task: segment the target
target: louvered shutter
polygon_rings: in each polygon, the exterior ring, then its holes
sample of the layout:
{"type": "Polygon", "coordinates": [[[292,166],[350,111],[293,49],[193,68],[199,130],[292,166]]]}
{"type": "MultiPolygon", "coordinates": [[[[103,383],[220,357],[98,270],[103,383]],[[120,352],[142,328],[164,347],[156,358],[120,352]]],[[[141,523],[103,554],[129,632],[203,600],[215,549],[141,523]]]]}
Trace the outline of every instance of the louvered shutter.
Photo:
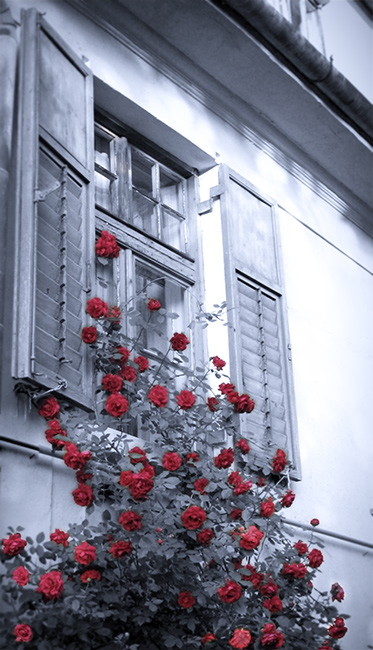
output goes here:
{"type": "Polygon", "coordinates": [[[251,443],[253,465],[260,467],[264,458],[273,455],[278,447],[286,450],[294,467],[293,476],[300,478],[299,456],[294,396],[285,300],[281,276],[281,262],[279,238],[276,227],[276,208],[272,201],[260,195],[249,183],[223,165],[220,171],[222,214],[222,225],[229,314],[232,326],[230,334],[231,377],[238,390],[249,394],[255,399],[256,407],[252,413],[239,416],[241,432],[251,443]]]}
{"type": "Polygon", "coordinates": [[[63,380],[67,386],[60,393],[87,407],[92,406],[92,386],[86,348],[81,339],[81,329],[85,319],[85,307],[91,284],[91,275],[94,261],[93,114],[92,76],[89,70],[61,40],[35,10],[23,12],[20,64],[19,109],[17,159],[16,248],[13,354],[13,377],[20,379],[31,379],[48,388],[56,386],[63,380]]]}

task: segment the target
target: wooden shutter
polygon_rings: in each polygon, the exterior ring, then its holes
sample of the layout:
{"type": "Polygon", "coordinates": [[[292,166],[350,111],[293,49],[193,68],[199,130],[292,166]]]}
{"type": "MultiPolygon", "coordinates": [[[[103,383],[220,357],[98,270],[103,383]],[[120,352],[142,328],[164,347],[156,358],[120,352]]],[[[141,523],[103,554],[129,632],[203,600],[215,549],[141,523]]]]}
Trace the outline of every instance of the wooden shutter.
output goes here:
{"type": "Polygon", "coordinates": [[[13,347],[13,377],[20,379],[31,379],[50,389],[64,380],[66,386],[60,393],[87,407],[92,406],[92,390],[86,348],[81,339],[81,330],[85,320],[85,307],[91,284],[94,249],[93,124],[93,86],[91,72],[47,24],[35,10],[23,12],[20,63],[19,109],[17,155],[16,252],[13,347]]]}
{"type": "Polygon", "coordinates": [[[255,399],[256,407],[252,413],[239,416],[241,432],[251,442],[254,466],[260,466],[264,458],[273,455],[278,447],[286,450],[294,467],[293,476],[300,478],[299,456],[289,338],[281,270],[280,244],[276,226],[276,208],[273,201],[260,195],[249,183],[223,165],[220,176],[222,208],[222,224],[229,316],[231,322],[230,337],[231,377],[238,390],[249,394],[255,399]]]}

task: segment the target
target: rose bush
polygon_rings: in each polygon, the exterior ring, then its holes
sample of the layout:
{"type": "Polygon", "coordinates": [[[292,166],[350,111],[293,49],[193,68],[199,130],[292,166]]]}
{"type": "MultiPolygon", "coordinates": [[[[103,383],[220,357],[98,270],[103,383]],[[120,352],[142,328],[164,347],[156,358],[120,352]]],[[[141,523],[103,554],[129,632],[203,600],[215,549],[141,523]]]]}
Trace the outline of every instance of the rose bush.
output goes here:
{"type": "MultiPolygon", "coordinates": [[[[227,363],[216,354],[201,368],[194,368],[183,354],[196,334],[166,333],[167,311],[151,294],[151,286],[137,297],[142,304],[129,309],[127,315],[135,335],[131,341],[112,320],[107,304],[98,298],[88,300],[87,313],[96,323],[82,328],[82,339],[94,355],[97,378],[98,413],[96,419],[51,396],[38,405],[39,415],[48,420],[47,439],[53,447],[63,449],[66,471],[75,472],[77,484],[71,495],[71,505],[86,509],[85,518],[63,530],[22,537],[23,528],[10,529],[1,546],[5,571],[1,578],[6,611],[1,624],[0,635],[8,649],[23,643],[32,650],[95,650],[153,650],[210,648],[214,650],[282,648],[286,650],[338,648],[338,640],[346,634],[345,614],[340,614],[330,599],[341,601],[345,594],[339,583],[333,583],[330,594],[320,593],[313,584],[324,560],[317,537],[294,543],[280,515],[283,508],[289,509],[296,497],[290,486],[287,451],[271,445],[260,470],[254,453],[255,443],[241,436],[240,419],[250,418],[256,402],[246,393],[240,394],[222,371],[227,363]],[[160,323],[165,336],[167,353],[147,352],[142,345],[144,329],[161,336],[160,323]],[[215,396],[208,381],[209,372],[224,379],[215,396]],[[227,441],[213,447],[207,440],[227,441]]],[[[110,259],[120,254],[114,237],[104,230],[96,245],[97,256],[110,259]]]]}

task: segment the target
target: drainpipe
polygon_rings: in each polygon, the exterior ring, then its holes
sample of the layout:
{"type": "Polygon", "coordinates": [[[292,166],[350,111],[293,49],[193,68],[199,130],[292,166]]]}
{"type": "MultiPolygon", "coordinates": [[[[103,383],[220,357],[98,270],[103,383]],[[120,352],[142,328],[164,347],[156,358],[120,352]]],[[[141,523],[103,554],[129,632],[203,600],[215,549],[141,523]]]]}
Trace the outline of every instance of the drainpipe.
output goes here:
{"type": "MultiPolygon", "coordinates": [[[[16,75],[17,49],[17,37],[16,32],[17,24],[12,18],[8,3],[4,0],[0,0],[0,77],[1,81],[0,104],[0,360],[3,361],[4,355],[3,341],[4,337],[4,305],[6,250],[7,197],[9,180],[9,172],[11,153],[16,75]]],[[[0,376],[0,389],[1,387],[1,374],[0,376]]]]}
{"type": "Polygon", "coordinates": [[[243,29],[252,34],[274,53],[287,63],[296,74],[319,96],[329,105],[369,143],[373,145],[373,134],[372,105],[333,65],[332,59],[328,60],[305,38],[275,9],[264,0],[205,0],[234,22],[240,24],[243,29]]]}

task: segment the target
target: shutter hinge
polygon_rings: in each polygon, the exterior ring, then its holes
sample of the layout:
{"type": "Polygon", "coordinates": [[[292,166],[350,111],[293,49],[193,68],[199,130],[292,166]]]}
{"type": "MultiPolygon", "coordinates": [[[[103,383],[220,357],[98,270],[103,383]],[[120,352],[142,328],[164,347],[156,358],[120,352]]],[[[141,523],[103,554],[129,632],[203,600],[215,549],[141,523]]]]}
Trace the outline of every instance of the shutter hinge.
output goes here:
{"type": "Polygon", "coordinates": [[[219,198],[224,193],[224,189],[222,185],[218,185],[211,188],[209,193],[211,198],[198,204],[198,214],[204,214],[211,211],[213,206],[213,201],[219,198]]]}
{"type": "Polygon", "coordinates": [[[35,190],[35,199],[34,197],[35,202],[37,202],[44,201],[47,196],[51,193],[55,191],[60,188],[61,184],[59,180],[55,180],[50,186],[42,190],[35,190]]]}

